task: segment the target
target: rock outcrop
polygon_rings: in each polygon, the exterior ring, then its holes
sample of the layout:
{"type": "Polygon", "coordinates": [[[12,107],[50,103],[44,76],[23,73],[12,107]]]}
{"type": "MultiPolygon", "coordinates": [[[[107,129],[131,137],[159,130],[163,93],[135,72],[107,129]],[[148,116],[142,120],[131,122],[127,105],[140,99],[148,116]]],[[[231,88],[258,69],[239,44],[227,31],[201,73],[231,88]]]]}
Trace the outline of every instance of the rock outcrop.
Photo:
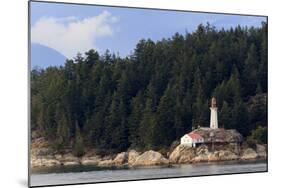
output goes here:
{"type": "Polygon", "coordinates": [[[248,148],[244,150],[241,157],[242,160],[249,160],[258,158],[258,155],[256,151],[251,148],[248,148]]]}
{"type": "Polygon", "coordinates": [[[228,150],[219,150],[221,151],[216,151],[209,154],[208,157],[208,161],[224,161],[235,160],[239,159],[239,156],[238,156],[234,153],[228,150]]]}
{"type": "Polygon", "coordinates": [[[221,150],[219,153],[219,159],[222,161],[232,160],[236,160],[239,159],[239,156],[232,152],[228,150],[221,150]]]}
{"type": "Polygon", "coordinates": [[[96,165],[100,162],[101,158],[98,156],[93,156],[89,157],[82,157],[81,162],[82,165],[96,165]]]}
{"type": "Polygon", "coordinates": [[[256,151],[259,158],[266,158],[267,157],[267,153],[266,146],[264,145],[257,144],[256,147],[256,151]]]}
{"type": "Polygon", "coordinates": [[[126,152],[122,152],[118,154],[117,155],[113,161],[114,165],[118,166],[121,165],[125,165],[123,164],[127,163],[128,159],[128,153],[126,152]]]}
{"type": "Polygon", "coordinates": [[[107,159],[109,160],[105,160],[99,161],[97,165],[102,167],[106,167],[113,166],[114,163],[112,159],[107,159]]]}
{"type": "Polygon", "coordinates": [[[36,137],[36,142],[32,142],[31,149],[31,163],[32,167],[49,166],[47,167],[61,165],[61,162],[55,158],[55,154],[54,156],[53,153],[52,149],[50,149],[48,142],[43,138],[38,137],[37,139],[36,137]]]}
{"type": "MultiPolygon", "coordinates": [[[[167,159],[160,153],[152,150],[142,153],[132,150],[112,155],[101,156],[97,155],[95,150],[90,150],[81,158],[75,156],[69,151],[65,151],[64,154],[55,153],[44,139],[39,137],[32,143],[31,156],[31,167],[40,167],[44,166],[49,167],[63,165],[93,165],[105,167],[129,165],[127,166],[148,166],[159,165],[176,164],[217,161],[238,160],[242,160],[265,159],[267,156],[267,152],[266,145],[261,145],[257,144],[255,150],[251,148],[245,147],[238,152],[234,151],[237,145],[232,143],[227,145],[223,145],[215,148],[210,149],[212,146],[202,145],[196,148],[195,148],[184,145],[176,145],[176,142],[168,153],[169,159],[167,159]]],[[[225,134],[230,134],[234,137],[229,139],[228,141],[239,141],[240,137],[235,131],[231,131],[225,134]]],[[[200,131],[207,135],[209,130],[198,129],[195,131],[200,131]]],[[[220,134],[224,134],[222,130],[221,129],[220,134]]],[[[220,136],[216,137],[219,141],[220,136]]]]}
{"type": "Polygon", "coordinates": [[[195,129],[195,130],[191,132],[201,135],[204,139],[204,142],[209,142],[209,143],[213,142],[222,143],[240,143],[243,141],[243,137],[239,132],[234,129],[224,129],[222,128],[214,129],[202,127],[202,128],[195,129]],[[212,135],[214,136],[209,136],[212,135]]]}
{"type": "Polygon", "coordinates": [[[80,162],[79,163],[79,158],[75,156],[71,153],[66,154],[62,155],[62,158],[59,160],[65,165],[70,165],[79,164],[80,162]]]}
{"type": "Polygon", "coordinates": [[[68,166],[79,165],[80,163],[78,160],[76,161],[66,161],[62,163],[61,164],[61,165],[68,166]]]}
{"type": "Polygon", "coordinates": [[[196,150],[196,155],[192,160],[192,162],[204,162],[209,161],[209,157],[210,153],[208,147],[204,145],[199,147],[196,150]]]}
{"type": "Polygon", "coordinates": [[[133,164],[136,160],[138,156],[139,158],[140,153],[134,150],[130,150],[128,153],[128,165],[133,165],[133,164]]]}
{"type": "Polygon", "coordinates": [[[196,149],[194,148],[183,145],[179,145],[173,150],[169,157],[170,162],[173,163],[186,163],[191,162],[196,155],[196,149]]]}
{"type": "MultiPolygon", "coordinates": [[[[201,146],[197,148],[194,148],[183,145],[179,145],[174,149],[169,157],[170,162],[176,164],[186,163],[207,162],[224,161],[235,160],[239,160],[240,156],[235,153],[230,149],[226,147],[220,150],[210,151],[208,147],[204,145],[201,146]]],[[[254,157],[256,156],[251,156],[254,157]]]]}
{"type": "Polygon", "coordinates": [[[144,152],[143,154],[137,157],[135,161],[132,165],[133,166],[146,166],[161,165],[165,165],[169,164],[169,160],[164,157],[161,153],[151,150],[144,152]]]}
{"type": "Polygon", "coordinates": [[[55,159],[38,158],[31,158],[31,161],[32,167],[39,167],[44,166],[49,167],[61,165],[61,162],[55,159]]]}

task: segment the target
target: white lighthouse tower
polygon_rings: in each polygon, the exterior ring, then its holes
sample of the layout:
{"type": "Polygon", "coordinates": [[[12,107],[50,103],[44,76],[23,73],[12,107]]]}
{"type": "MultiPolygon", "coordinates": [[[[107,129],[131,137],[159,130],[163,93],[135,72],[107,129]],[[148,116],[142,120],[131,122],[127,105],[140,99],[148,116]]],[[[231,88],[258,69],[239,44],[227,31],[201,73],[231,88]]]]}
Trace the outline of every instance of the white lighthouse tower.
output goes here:
{"type": "Polygon", "coordinates": [[[215,129],[219,128],[218,127],[218,121],[217,110],[216,99],[213,97],[211,101],[211,105],[210,110],[211,110],[210,121],[210,128],[215,129]]]}

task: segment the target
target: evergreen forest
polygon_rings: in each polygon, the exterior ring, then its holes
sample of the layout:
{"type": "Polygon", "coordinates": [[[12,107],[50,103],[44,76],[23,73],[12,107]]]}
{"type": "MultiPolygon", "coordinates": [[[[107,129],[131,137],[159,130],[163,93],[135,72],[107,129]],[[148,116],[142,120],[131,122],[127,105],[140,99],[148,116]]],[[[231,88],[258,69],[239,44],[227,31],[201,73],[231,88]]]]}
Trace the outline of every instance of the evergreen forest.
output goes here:
{"type": "Polygon", "coordinates": [[[238,27],[227,29],[218,29],[208,23],[199,25],[194,32],[182,34],[176,33],[171,37],[156,41],[149,39],[141,39],[136,45],[131,54],[125,57],[121,57],[107,50],[104,54],[99,54],[96,50],[92,49],[83,54],[78,53],[75,58],[66,60],[64,66],[56,67],[49,67],[45,69],[35,68],[31,70],[30,80],[31,86],[31,130],[50,141],[54,149],[61,151],[72,148],[76,156],[82,156],[89,147],[101,151],[109,151],[114,153],[127,150],[131,148],[142,150],[152,149],[159,150],[170,147],[172,143],[188,132],[199,127],[209,127],[210,111],[210,101],[213,96],[217,98],[219,128],[236,129],[245,137],[260,143],[267,143],[267,83],[268,74],[267,23],[263,22],[260,27],[238,27]]]}

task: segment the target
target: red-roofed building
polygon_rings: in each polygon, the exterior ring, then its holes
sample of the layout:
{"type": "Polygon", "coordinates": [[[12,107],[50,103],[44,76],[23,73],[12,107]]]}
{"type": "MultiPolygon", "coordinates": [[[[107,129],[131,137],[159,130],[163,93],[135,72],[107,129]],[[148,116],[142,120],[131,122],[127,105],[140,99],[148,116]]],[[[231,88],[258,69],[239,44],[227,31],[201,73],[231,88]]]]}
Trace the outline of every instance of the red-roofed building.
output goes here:
{"type": "Polygon", "coordinates": [[[190,132],[192,133],[186,134],[182,137],[181,138],[181,143],[182,145],[186,145],[192,147],[196,147],[196,145],[204,143],[204,138],[200,135],[196,133],[190,132]]]}

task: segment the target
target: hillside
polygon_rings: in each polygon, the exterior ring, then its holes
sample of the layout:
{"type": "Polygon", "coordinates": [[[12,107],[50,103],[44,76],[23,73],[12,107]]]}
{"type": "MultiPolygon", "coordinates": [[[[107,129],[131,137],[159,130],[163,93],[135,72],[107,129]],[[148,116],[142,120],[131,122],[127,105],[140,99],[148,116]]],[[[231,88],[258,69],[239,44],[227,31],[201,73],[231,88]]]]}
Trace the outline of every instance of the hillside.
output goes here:
{"type": "Polygon", "coordinates": [[[211,142],[224,143],[242,143],[243,141],[243,137],[237,130],[233,129],[228,130],[226,129],[220,128],[218,129],[204,128],[203,127],[192,131],[194,133],[196,133],[200,135],[204,138],[204,142],[211,143],[211,142]],[[212,135],[214,136],[209,136],[212,135]]]}
{"type": "Polygon", "coordinates": [[[90,50],[83,55],[78,54],[76,58],[68,60],[63,67],[49,67],[43,70],[35,69],[31,71],[31,125],[32,131],[37,131],[40,137],[44,137],[57,152],[61,152],[68,148],[72,149],[76,156],[83,156],[88,148],[94,148],[102,152],[117,153],[133,148],[143,150],[159,150],[169,148],[173,141],[178,139],[187,132],[191,131],[199,126],[204,127],[209,126],[210,110],[210,97],[215,96],[217,100],[219,127],[237,130],[244,138],[251,137],[253,143],[266,144],[267,124],[267,24],[263,22],[261,27],[255,28],[243,28],[239,26],[226,30],[222,29],[218,30],[210,25],[199,25],[196,31],[184,35],[177,33],[170,38],[154,41],[147,39],[141,39],[136,46],[132,55],[122,58],[108,51],[104,54],[98,54],[94,49],[90,50]]]}

